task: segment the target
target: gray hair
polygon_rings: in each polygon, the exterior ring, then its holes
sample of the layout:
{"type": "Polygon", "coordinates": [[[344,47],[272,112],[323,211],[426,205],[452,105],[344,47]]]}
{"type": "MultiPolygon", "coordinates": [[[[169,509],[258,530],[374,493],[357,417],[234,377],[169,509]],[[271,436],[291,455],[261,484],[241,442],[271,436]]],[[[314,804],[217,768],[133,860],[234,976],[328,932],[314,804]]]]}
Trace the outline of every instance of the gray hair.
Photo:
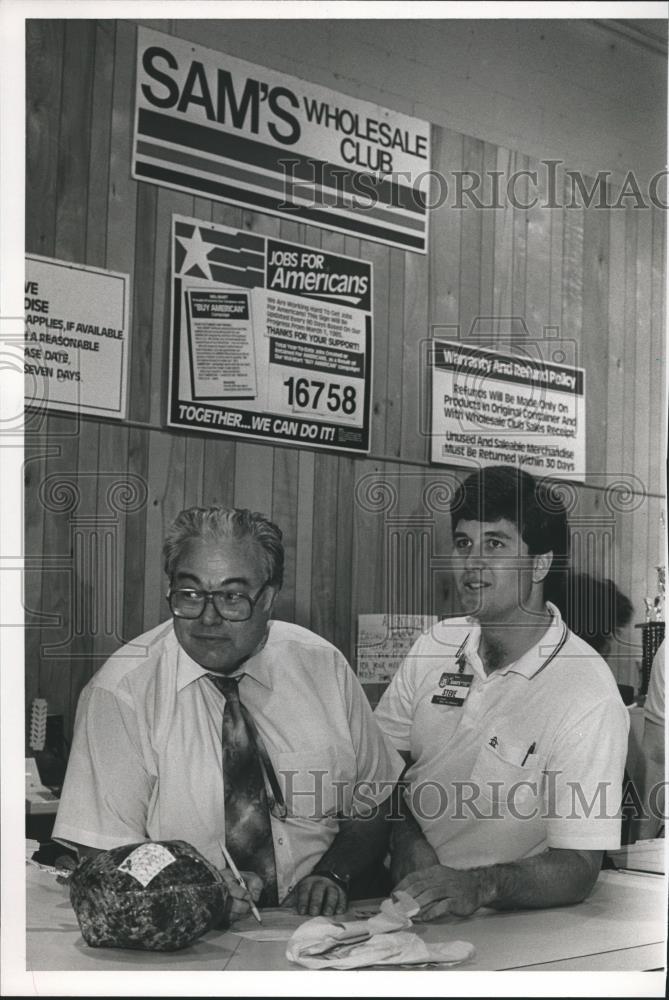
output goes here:
{"type": "Polygon", "coordinates": [[[268,583],[281,588],[283,580],[284,554],[281,529],[262,514],[241,508],[232,508],[220,506],[194,507],[180,511],[166,534],[163,545],[163,555],[165,572],[170,579],[185,546],[191,539],[198,539],[214,543],[231,538],[239,539],[252,538],[260,547],[268,576],[268,583]]]}

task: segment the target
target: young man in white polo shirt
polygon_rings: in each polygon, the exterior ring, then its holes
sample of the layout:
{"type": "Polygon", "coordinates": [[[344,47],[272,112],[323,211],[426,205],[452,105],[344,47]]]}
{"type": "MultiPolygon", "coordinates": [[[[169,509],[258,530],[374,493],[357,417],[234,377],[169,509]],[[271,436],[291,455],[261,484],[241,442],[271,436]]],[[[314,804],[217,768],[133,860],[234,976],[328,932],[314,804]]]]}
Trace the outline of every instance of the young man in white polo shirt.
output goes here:
{"type": "Polygon", "coordinates": [[[570,538],[566,513],[556,488],[512,467],[497,466],[474,473],[458,488],[451,503],[454,578],[465,617],[442,621],[417,641],[378,705],[376,718],[388,738],[408,762],[402,820],[394,820],[391,851],[393,881],[418,899],[424,920],[448,913],[467,916],[483,905],[501,908],[549,907],[583,901],[597,880],[603,850],[619,846],[621,794],[629,719],[609,668],[598,654],[564,625],[558,608],[543,598],[551,577],[566,571],[570,538]]]}

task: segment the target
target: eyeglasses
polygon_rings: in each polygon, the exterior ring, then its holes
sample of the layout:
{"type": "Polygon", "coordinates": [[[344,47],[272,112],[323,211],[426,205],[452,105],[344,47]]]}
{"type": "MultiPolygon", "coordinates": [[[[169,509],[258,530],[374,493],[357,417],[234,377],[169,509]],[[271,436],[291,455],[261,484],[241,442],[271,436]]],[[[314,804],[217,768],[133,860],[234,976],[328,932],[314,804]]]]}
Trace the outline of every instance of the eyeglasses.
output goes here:
{"type": "Polygon", "coordinates": [[[254,598],[249,595],[231,590],[209,591],[184,588],[168,591],[167,597],[171,611],[176,617],[193,620],[197,619],[203,614],[208,602],[212,603],[218,615],[225,620],[241,622],[248,620],[252,617],[256,604],[271,581],[267,580],[260,589],[254,598]]]}

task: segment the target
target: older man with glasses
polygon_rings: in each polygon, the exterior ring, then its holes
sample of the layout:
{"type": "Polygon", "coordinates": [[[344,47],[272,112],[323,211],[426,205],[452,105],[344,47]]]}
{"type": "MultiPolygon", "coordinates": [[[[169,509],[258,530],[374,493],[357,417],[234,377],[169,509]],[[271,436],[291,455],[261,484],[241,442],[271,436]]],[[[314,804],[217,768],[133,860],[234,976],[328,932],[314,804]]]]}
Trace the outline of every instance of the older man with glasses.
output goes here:
{"type": "Polygon", "coordinates": [[[246,510],[214,507],[182,510],[165,538],[164,558],[171,618],[113,654],[82,692],[77,712],[72,749],[53,837],[86,854],[144,840],[180,839],[192,844],[233,882],[225,855],[245,874],[251,894],[266,906],[292,902],[301,914],[340,913],[346,908],[350,886],[383,851],[389,796],[404,764],[399,755],[385,742],[358,682],[342,654],[328,642],[302,627],[270,618],[282,582],[284,557],[280,530],[264,517],[246,510]]]}

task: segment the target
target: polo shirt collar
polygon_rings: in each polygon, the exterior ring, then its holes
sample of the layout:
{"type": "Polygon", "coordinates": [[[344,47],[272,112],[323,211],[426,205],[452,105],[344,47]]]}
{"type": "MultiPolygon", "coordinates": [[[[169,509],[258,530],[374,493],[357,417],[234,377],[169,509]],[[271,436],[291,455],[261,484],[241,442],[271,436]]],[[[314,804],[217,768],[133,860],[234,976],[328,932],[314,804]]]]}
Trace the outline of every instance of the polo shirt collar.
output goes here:
{"type": "MultiPolygon", "coordinates": [[[[177,657],[176,668],[176,690],[180,691],[193,682],[198,680],[207,675],[208,671],[191,658],[179,643],[173,630],[169,640],[173,646],[177,657]]],[[[267,641],[257,649],[257,651],[242,666],[239,671],[231,675],[233,677],[248,676],[269,689],[273,688],[270,672],[270,658],[267,651],[267,641]]]]}
{"type": "Polygon", "coordinates": [[[536,644],[529,649],[517,660],[494,672],[490,675],[485,674],[478,652],[481,633],[480,625],[475,619],[471,618],[472,628],[455,656],[463,655],[472,668],[484,677],[488,676],[503,675],[511,672],[520,674],[529,680],[552,661],[567,640],[568,630],[561,617],[559,608],[546,600],[545,605],[551,616],[551,622],[546,631],[536,644]]]}

